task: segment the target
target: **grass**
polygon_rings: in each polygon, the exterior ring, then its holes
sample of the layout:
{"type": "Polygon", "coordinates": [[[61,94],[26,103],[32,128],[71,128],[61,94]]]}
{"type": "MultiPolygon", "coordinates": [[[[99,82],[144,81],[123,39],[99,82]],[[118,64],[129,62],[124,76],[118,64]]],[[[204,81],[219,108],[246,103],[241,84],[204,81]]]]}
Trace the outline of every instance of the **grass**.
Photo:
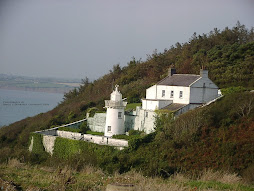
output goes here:
{"type": "Polygon", "coordinates": [[[141,106],[142,103],[130,103],[129,105],[128,103],[125,109],[126,110],[136,110],[137,105],[138,106],[141,106]]]}
{"type": "Polygon", "coordinates": [[[250,191],[254,190],[254,187],[243,183],[240,177],[236,176],[235,174],[231,174],[220,172],[205,171],[199,178],[192,178],[184,174],[176,174],[168,179],[164,179],[157,177],[152,178],[143,176],[141,173],[133,171],[123,174],[116,173],[113,175],[106,174],[101,170],[92,166],[87,165],[82,169],[78,171],[67,166],[61,167],[35,166],[31,166],[27,164],[20,163],[17,159],[10,159],[7,164],[0,164],[0,178],[8,182],[12,182],[23,190],[106,190],[107,185],[116,183],[121,184],[130,184],[134,185],[134,189],[138,191],[148,190],[165,191],[169,190],[172,191],[193,191],[197,190],[201,191],[208,190],[221,190],[250,191]],[[225,176],[227,180],[225,183],[225,176]]]}
{"type": "Polygon", "coordinates": [[[57,130],[61,131],[65,131],[74,132],[80,133],[81,131],[81,129],[79,128],[63,127],[61,127],[57,130]]]}
{"type": "Polygon", "coordinates": [[[86,131],[86,134],[96,135],[103,136],[105,134],[102,132],[96,132],[90,131],[86,131]]]}
{"type": "Polygon", "coordinates": [[[130,138],[130,136],[126,135],[113,135],[112,139],[113,138],[118,139],[122,139],[129,140],[130,138]]]}
{"type": "MultiPolygon", "coordinates": [[[[71,132],[82,133],[82,130],[79,128],[64,127],[61,127],[57,130],[63,131],[67,131],[71,132]]],[[[85,134],[97,135],[102,136],[105,134],[102,132],[96,132],[88,130],[88,131],[85,132],[85,134]]]]}

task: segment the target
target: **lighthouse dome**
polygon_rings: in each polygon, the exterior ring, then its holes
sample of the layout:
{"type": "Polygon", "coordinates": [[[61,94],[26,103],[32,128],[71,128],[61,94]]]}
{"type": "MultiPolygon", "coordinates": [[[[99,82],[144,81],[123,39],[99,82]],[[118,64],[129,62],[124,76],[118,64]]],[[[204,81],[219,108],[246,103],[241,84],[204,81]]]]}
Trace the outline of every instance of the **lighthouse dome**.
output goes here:
{"type": "Polygon", "coordinates": [[[111,101],[116,101],[114,102],[122,101],[122,94],[121,94],[119,90],[118,92],[118,87],[120,86],[116,85],[115,88],[115,89],[111,94],[111,101]]]}

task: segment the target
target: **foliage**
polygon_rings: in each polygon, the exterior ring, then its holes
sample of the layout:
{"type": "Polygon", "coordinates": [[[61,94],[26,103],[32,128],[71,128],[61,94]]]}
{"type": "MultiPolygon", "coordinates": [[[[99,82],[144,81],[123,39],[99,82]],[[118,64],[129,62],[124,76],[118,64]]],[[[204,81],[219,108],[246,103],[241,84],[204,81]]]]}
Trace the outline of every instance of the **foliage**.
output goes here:
{"type": "Polygon", "coordinates": [[[240,92],[238,93],[243,92],[248,90],[248,89],[241,86],[237,86],[235,87],[230,87],[221,89],[222,94],[225,95],[240,92]]]}
{"type": "Polygon", "coordinates": [[[121,134],[123,135],[113,135],[112,138],[117,139],[122,139],[129,140],[130,137],[127,135],[121,134]]]}
{"type": "Polygon", "coordinates": [[[130,103],[132,104],[127,104],[126,108],[124,109],[127,110],[136,110],[137,105],[138,106],[141,106],[141,103],[130,103]]]}
{"type": "Polygon", "coordinates": [[[34,164],[39,164],[45,161],[46,161],[49,156],[49,155],[45,150],[43,144],[43,135],[36,133],[32,133],[30,139],[30,141],[31,139],[30,144],[33,139],[33,145],[31,154],[29,155],[30,159],[30,161],[34,164]]]}
{"type": "Polygon", "coordinates": [[[32,152],[36,154],[41,154],[45,152],[45,150],[43,144],[42,137],[44,137],[40,134],[36,133],[32,133],[31,136],[31,141],[33,138],[33,145],[32,152]]]}
{"type": "Polygon", "coordinates": [[[88,133],[86,132],[90,130],[87,124],[87,121],[85,121],[81,124],[80,129],[81,131],[79,132],[84,133],[88,133]]]}
{"type": "Polygon", "coordinates": [[[83,142],[75,140],[68,139],[57,137],[55,141],[54,150],[54,156],[56,156],[60,158],[68,159],[69,158],[74,154],[80,152],[80,145],[86,142],[83,142]]]}
{"type": "Polygon", "coordinates": [[[93,117],[98,110],[98,108],[94,107],[93,108],[89,108],[87,111],[88,114],[89,112],[89,117],[93,117]]]}
{"type": "Polygon", "coordinates": [[[96,135],[103,136],[105,134],[102,132],[96,132],[88,130],[87,132],[86,130],[86,134],[96,135]]]}
{"type": "Polygon", "coordinates": [[[65,131],[74,132],[81,133],[81,129],[79,128],[65,127],[61,127],[57,129],[61,131],[65,131]]]}
{"type": "Polygon", "coordinates": [[[140,137],[145,136],[145,133],[142,131],[132,129],[128,131],[128,135],[123,134],[121,135],[113,135],[112,139],[113,138],[120,139],[132,140],[130,139],[142,138],[140,137]]]}

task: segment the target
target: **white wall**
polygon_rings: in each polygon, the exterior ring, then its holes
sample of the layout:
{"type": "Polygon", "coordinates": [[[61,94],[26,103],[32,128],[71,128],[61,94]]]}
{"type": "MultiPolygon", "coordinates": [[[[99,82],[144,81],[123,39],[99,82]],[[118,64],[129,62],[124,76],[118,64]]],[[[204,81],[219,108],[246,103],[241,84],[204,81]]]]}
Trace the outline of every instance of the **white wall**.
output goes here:
{"type": "Polygon", "coordinates": [[[104,132],[106,123],[106,113],[94,113],[96,114],[92,117],[88,117],[87,120],[88,125],[91,130],[91,131],[100,132],[104,132]]]}
{"type": "Polygon", "coordinates": [[[152,110],[152,111],[156,110],[161,109],[166,106],[172,103],[172,101],[170,100],[150,100],[144,99],[146,100],[142,100],[142,109],[148,110],[152,110]]]}
{"type": "MultiPolygon", "coordinates": [[[[43,140],[42,140],[45,151],[51,154],[52,155],[54,150],[54,146],[56,138],[58,136],[59,137],[77,140],[90,142],[93,143],[101,145],[104,145],[113,146],[120,149],[123,149],[123,147],[128,147],[128,141],[123,139],[119,139],[109,138],[102,136],[92,135],[88,134],[84,134],[72,132],[64,131],[58,131],[56,132],[57,136],[55,136],[47,135],[45,134],[49,134],[46,132],[51,130],[49,129],[50,130],[46,130],[41,133],[39,133],[43,135],[43,140]]],[[[31,142],[29,148],[30,153],[33,149],[33,147],[34,141],[32,136],[31,142]]]]}
{"type": "Polygon", "coordinates": [[[154,127],[155,117],[156,113],[154,111],[137,108],[136,113],[137,111],[137,115],[135,119],[135,123],[134,130],[144,131],[144,132],[148,134],[155,131],[154,127]],[[145,114],[147,113],[148,115],[145,114]]]}
{"type": "Polygon", "coordinates": [[[159,101],[157,100],[142,100],[142,109],[151,110],[155,110],[159,108],[159,101]]]}
{"type": "Polygon", "coordinates": [[[57,136],[64,138],[72,139],[77,140],[81,140],[83,137],[84,136],[80,133],[71,132],[67,131],[57,131],[57,136]]]}
{"type": "Polygon", "coordinates": [[[175,103],[187,104],[189,103],[190,93],[190,89],[189,87],[177,86],[173,86],[157,85],[157,99],[172,100],[174,104],[175,103]],[[174,91],[174,95],[173,98],[170,97],[171,91],[174,91]],[[183,92],[183,96],[181,99],[179,96],[181,90],[183,92]],[[162,90],[165,90],[165,95],[163,98],[162,95],[162,90]]]}
{"type": "Polygon", "coordinates": [[[190,98],[190,103],[206,103],[218,97],[218,87],[208,78],[201,78],[201,79],[191,85],[191,88],[190,93],[191,91],[190,98]]]}
{"type": "Polygon", "coordinates": [[[44,135],[43,135],[43,145],[45,149],[45,151],[51,154],[52,156],[53,154],[54,147],[56,136],[44,135]]]}
{"type": "Polygon", "coordinates": [[[117,139],[101,136],[86,134],[82,135],[84,136],[84,141],[85,141],[101,145],[115,146],[118,147],[118,146],[121,147],[128,147],[128,141],[126,140],[121,139],[117,139]]]}
{"type": "MultiPolygon", "coordinates": [[[[175,103],[189,104],[190,93],[190,89],[189,87],[177,86],[156,85],[154,85],[146,90],[146,99],[150,99],[167,100],[171,100],[175,103]],[[183,92],[183,96],[181,99],[179,96],[181,90],[183,92]],[[173,92],[174,90],[174,94],[173,99],[170,95],[172,90],[173,92]],[[165,90],[165,95],[163,98],[162,94],[162,90],[165,90]]],[[[148,107],[142,107],[145,109],[151,109],[148,107]]],[[[153,108],[154,108],[154,106],[150,106],[153,108]]],[[[153,104],[155,104],[154,102],[153,104]]]]}
{"type": "Polygon", "coordinates": [[[157,94],[156,91],[156,86],[158,85],[154,85],[150,87],[151,88],[146,89],[146,99],[157,99],[156,94],[157,94]]]}

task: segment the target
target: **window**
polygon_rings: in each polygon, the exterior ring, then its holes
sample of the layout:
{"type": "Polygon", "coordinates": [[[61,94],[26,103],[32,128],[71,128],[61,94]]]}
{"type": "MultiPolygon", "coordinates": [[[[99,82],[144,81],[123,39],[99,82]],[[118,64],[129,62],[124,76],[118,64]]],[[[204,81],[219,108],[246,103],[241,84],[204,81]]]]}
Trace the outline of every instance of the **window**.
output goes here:
{"type": "Polygon", "coordinates": [[[174,96],[174,91],[172,90],[170,94],[170,98],[173,98],[174,96]]]}
{"type": "Polygon", "coordinates": [[[122,112],[118,112],[118,119],[121,119],[122,117],[122,112]]]}
{"type": "Polygon", "coordinates": [[[182,98],[183,96],[183,91],[180,91],[179,96],[179,98],[182,98]]]}
{"type": "Polygon", "coordinates": [[[165,90],[162,90],[162,97],[165,97],[165,90]]]}
{"type": "Polygon", "coordinates": [[[148,117],[148,112],[146,112],[146,117],[148,117]]]}
{"type": "Polygon", "coordinates": [[[111,130],[111,126],[108,126],[108,132],[112,131],[111,130]]]}

